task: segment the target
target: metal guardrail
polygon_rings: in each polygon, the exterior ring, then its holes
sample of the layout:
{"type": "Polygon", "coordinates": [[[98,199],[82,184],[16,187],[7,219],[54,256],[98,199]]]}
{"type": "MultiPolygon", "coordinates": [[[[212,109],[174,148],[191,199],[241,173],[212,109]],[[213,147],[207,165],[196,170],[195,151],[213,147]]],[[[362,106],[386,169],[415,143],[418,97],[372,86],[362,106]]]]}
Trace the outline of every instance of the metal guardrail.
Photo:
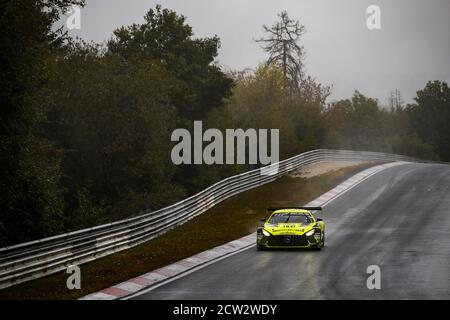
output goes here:
{"type": "Polygon", "coordinates": [[[0,248],[0,289],[54,273],[66,269],[69,265],[85,263],[116,252],[138,245],[155,237],[174,227],[179,225],[200,214],[215,205],[237,194],[273,181],[291,171],[312,163],[330,161],[390,161],[429,162],[427,161],[399,155],[370,152],[319,149],[303,153],[275,164],[229,177],[186,199],[167,207],[132,218],[64,234],[2,248],[0,248]]]}

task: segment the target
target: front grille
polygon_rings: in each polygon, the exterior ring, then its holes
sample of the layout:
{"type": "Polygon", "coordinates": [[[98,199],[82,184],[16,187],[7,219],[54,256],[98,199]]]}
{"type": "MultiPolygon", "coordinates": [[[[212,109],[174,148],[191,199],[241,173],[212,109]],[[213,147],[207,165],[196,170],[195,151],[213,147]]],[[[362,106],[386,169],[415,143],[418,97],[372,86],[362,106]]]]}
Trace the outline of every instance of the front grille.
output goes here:
{"type": "Polygon", "coordinates": [[[276,236],[271,236],[268,241],[268,246],[307,246],[309,243],[305,236],[303,235],[280,235],[276,236]]]}

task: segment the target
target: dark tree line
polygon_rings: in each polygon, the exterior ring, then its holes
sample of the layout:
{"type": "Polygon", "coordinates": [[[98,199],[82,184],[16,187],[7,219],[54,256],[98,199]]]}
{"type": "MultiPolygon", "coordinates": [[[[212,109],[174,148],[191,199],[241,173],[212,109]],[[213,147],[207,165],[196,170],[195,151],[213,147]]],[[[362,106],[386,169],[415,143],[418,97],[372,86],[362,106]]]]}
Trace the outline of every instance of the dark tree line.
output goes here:
{"type": "Polygon", "coordinates": [[[83,5],[81,1],[2,1],[1,38],[2,92],[0,235],[0,245],[10,244],[99,224],[170,204],[235,171],[229,173],[212,168],[175,167],[170,160],[170,134],[175,128],[192,126],[192,120],[203,118],[212,110],[221,106],[224,99],[230,96],[233,82],[214,62],[220,42],[217,37],[200,39],[194,38],[191,27],[185,23],[185,17],[158,6],[147,13],[143,24],[118,28],[105,46],[72,40],[61,30],[53,30],[52,26],[72,4],[83,5]]]}
{"type": "Polygon", "coordinates": [[[0,85],[1,120],[0,129],[0,244],[6,244],[30,239],[37,236],[52,234],[62,231],[63,213],[62,191],[58,182],[61,174],[60,163],[60,151],[46,139],[41,129],[47,109],[53,98],[50,82],[55,73],[55,61],[53,54],[60,49],[67,36],[60,30],[52,31],[51,26],[71,4],[82,4],[82,1],[72,0],[63,1],[53,0],[26,0],[22,1],[2,1],[0,5],[0,85]]]}
{"type": "Polygon", "coordinates": [[[61,29],[55,30],[51,27],[72,4],[83,5],[83,1],[71,0],[1,1],[0,14],[1,116],[0,143],[0,246],[31,240],[119,219],[147,210],[154,210],[182,199],[225,177],[250,169],[244,165],[198,165],[174,166],[170,158],[171,150],[170,135],[175,128],[191,128],[194,120],[204,120],[204,128],[280,128],[281,159],[319,147],[383,151],[450,161],[449,141],[450,137],[450,91],[446,83],[434,81],[418,92],[415,103],[405,106],[398,102],[390,110],[381,107],[377,101],[357,92],[352,98],[325,105],[330,89],[304,73],[301,40],[304,27],[284,13],[273,27],[265,29],[268,35],[263,42],[269,55],[268,61],[252,72],[226,74],[215,61],[220,43],[218,37],[196,39],[184,16],[158,6],[146,13],[144,23],[118,28],[105,46],[70,39],[61,29]]]}

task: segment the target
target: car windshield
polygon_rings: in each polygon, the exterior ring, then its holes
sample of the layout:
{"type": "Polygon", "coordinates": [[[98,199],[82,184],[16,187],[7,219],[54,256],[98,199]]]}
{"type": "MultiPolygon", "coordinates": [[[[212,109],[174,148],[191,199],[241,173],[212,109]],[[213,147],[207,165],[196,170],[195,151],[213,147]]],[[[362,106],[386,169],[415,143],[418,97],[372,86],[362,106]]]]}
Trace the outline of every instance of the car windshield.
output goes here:
{"type": "Polygon", "coordinates": [[[274,214],[271,218],[269,223],[271,224],[286,223],[296,223],[307,224],[311,223],[311,219],[307,216],[303,214],[295,213],[294,214],[288,213],[281,213],[279,214],[274,214]]]}

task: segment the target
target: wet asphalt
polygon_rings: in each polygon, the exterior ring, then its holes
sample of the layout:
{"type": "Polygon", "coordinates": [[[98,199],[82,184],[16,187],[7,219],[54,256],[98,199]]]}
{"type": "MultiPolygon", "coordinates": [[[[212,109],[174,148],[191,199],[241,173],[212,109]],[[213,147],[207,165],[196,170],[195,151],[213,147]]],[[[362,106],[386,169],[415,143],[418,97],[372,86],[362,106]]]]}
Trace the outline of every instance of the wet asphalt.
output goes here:
{"type": "Polygon", "coordinates": [[[224,259],[134,298],[137,299],[450,299],[450,166],[438,164],[406,164],[387,169],[369,178],[327,205],[321,215],[326,225],[326,247],[321,251],[300,250],[290,251],[258,251],[254,247],[224,259]],[[373,264],[380,268],[381,288],[369,290],[367,286],[367,268],[373,264]]]}

